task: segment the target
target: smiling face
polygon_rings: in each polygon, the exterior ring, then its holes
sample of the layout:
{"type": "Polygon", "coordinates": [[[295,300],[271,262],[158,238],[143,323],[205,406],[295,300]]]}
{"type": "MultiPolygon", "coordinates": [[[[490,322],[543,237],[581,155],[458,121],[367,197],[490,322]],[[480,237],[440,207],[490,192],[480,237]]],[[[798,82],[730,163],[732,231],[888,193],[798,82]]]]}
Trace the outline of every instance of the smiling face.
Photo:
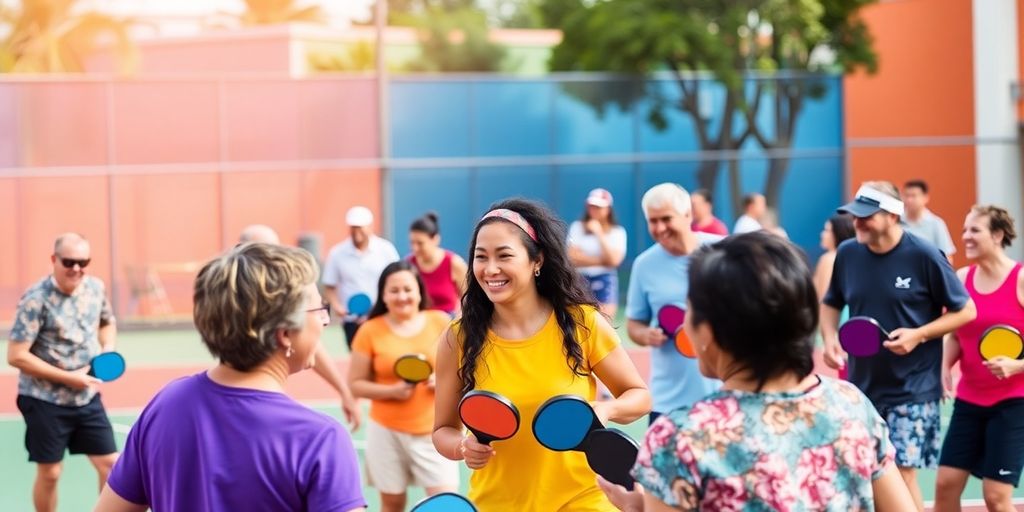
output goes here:
{"type": "Polygon", "coordinates": [[[402,270],[390,274],[385,280],[383,291],[382,300],[387,308],[388,314],[398,319],[412,318],[419,310],[422,299],[417,279],[411,271],[402,270]]]}
{"type": "Polygon", "coordinates": [[[990,226],[990,218],[986,215],[971,211],[966,217],[963,228],[962,237],[964,244],[966,257],[971,260],[975,260],[989,256],[1001,250],[1002,233],[992,233],[990,226]]]}
{"type": "Polygon", "coordinates": [[[689,213],[680,213],[670,204],[649,207],[646,213],[648,229],[650,234],[654,240],[667,250],[672,251],[678,250],[682,243],[683,235],[690,231],[691,217],[689,213]]]}
{"type": "Polygon", "coordinates": [[[499,221],[486,224],[479,229],[474,248],[473,273],[477,282],[491,301],[496,304],[509,303],[522,295],[537,294],[534,272],[542,266],[543,258],[539,256],[538,261],[532,261],[522,239],[522,230],[517,226],[508,222],[499,221]]]}
{"type": "Polygon", "coordinates": [[[856,234],[856,238],[859,243],[870,245],[875,245],[898,224],[898,217],[885,211],[879,211],[869,217],[858,217],[854,219],[854,226],[856,234]]]}
{"type": "Polygon", "coordinates": [[[87,241],[79,239],[64,242],[51,257],[51,261],[53,268],[53,276],[59,289],[64,293],[69,295],[74,292],[84,279],[85,269],[77,262],[90,260],[90,247],[87,241]],[[64,261],[76,261],[70,268],[65,266],[64,261]]]}

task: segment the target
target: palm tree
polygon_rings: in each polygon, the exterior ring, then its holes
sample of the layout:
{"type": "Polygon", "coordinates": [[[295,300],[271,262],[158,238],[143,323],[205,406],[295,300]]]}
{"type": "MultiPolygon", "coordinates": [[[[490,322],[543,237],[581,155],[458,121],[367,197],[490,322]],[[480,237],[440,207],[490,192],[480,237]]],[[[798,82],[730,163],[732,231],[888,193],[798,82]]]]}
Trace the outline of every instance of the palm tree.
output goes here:
{"type": "Polygon", "coordinates": [[[0,43],[0,72],[37,73],[84,72],[83,60],[106,37],[112,38],[120,72],[129,72],[135,68],[138,58],[138,52],[129,35],[130,21],[116,18],[96,12],[71,13],[77,0],[22,0],[20,10],[0,8],[0,24],[9,25],[10,29],[7,36],[0,43]]]}
{"type": "Polygon", "coordinates": [[[316,5],[299,8],[294,0],[244,0],[246,7],[240,18],[243,25],[269,25],[293,22],[303,22],[324,23],[326,16],[320,6],[316,5]]]}

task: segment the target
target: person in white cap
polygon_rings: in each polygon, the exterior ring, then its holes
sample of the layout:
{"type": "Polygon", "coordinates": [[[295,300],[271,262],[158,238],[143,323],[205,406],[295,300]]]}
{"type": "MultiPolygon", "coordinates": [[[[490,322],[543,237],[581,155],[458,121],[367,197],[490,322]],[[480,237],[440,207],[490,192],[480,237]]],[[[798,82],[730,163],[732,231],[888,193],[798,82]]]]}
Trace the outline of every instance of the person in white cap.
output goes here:
{"type": "Polygon", "coordinates": [[[580,220],[573,222],[568,231],[568,254],[571,261],[588,282],[595,297],[601,305],[601,310],[611,318],[615,317],[619,301],[618,280],[618,267],[623,261],[627,245],[627,234],[624,228],[618,224],[612,207],[613,199],[610,192],[602,188],[596,188],[589,193],[585,203],[585,209],[580,220]]]}
{"type": "Polygon", "coordinates": [[[896,463],[919,509],[924,510],[916,475],[917,468],[937,468],[941,443],[939,402],[942,397],[941,367],[943,354],[942,336],[976,318],[976,307],[945,256],[932,244],[904,230],[899,223],[905,207],[894,185],[888,182],[864,182],[853,201],[839,208],[838,212],[853,215],[857,240],[848,240],[838,246],[830,284],[821,304],[820,323],[825,347],[824,362],[834,369],[848,363],[848,379],[870,398],[890,429],[889,436],[896,450],[896,463]],[[838,330],[840,311],[848,305],[851,317],[866,316],[875,320],[891,334],[877,355],[862,357],[848,356],[839,345],[838,330]]]}
{"type": "Polygon", "coordinates": [[[365,294],[373,304],[376,300],[377,283],[384,267],[400,258],[394,245],[389,241],[375,235],[372,226],[374,219],[373,213],[365,206],[353,206],[346,214],[346,223],[349,227],[350,237],[332,248],[329,252],[324,264],[322,282],[325,288],[325,295],[334,311],[343,319],[342,326],[350,350],[358,327],[366,320],[365,314],[360,316],[350,314],[347,307],[348,299],[357,294],[365,294]]]}

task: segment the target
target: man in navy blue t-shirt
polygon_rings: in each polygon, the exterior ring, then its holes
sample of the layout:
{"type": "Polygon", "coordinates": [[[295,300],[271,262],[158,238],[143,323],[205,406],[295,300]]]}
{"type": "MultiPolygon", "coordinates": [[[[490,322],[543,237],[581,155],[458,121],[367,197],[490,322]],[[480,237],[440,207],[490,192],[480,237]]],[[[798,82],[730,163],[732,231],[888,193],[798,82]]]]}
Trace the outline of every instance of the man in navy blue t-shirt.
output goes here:
{"type": "Polygon", "coordinates": [[[839,245],[830,284],[821,308],[821,328],[825,346],[825,361],[831,368],[840,368],[848,358],[838,343],[837,334],[841,308],[849,306],[851,316],[869,316],[892,334],[879,353],[869,357],[848,357],[849,379],[870,398],[890,428],[890,437],[896,449],[896,462],[921,511],[923,503],[916,479],[916,468],[936,468],[941,445],[939,401],[942,397],[941,376],[942,336],[973,319],[976,314],[975,306],[944,255],[933,245],[903,230],[899,223],[904,208],[896,188],[889,182],[867,182],[860,187],[854,200],[837,210],[855,217],[856,240],[849,240],[839,245]]]}

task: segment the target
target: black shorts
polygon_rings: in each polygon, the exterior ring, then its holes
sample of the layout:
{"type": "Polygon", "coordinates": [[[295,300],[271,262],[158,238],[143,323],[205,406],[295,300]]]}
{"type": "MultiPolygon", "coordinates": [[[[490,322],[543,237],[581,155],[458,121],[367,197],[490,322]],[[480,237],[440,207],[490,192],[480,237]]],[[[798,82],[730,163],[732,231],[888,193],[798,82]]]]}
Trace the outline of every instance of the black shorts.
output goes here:
{"type": "Polygon", "coordinates": [[[80,407],[61,406],[23,395],[17,396],[17,405],[26,421],[25,445],[29,453],[29,461],[39,463],[56,463],[62,460],[66,448],[71,454],[108,455],[117,451],[111,424],[98,394],[87,404],[80,407]]]}
{"type": "Polygon", "coordinates": [[[968,471],[978,478],[989,479],[1017,486],[1024,468],[1024,398],[1015,398],[1002,401],[989,407],[975,405],[959,400],[955,401],[953,415],[943,444],[939,465],[968,471]]]}

